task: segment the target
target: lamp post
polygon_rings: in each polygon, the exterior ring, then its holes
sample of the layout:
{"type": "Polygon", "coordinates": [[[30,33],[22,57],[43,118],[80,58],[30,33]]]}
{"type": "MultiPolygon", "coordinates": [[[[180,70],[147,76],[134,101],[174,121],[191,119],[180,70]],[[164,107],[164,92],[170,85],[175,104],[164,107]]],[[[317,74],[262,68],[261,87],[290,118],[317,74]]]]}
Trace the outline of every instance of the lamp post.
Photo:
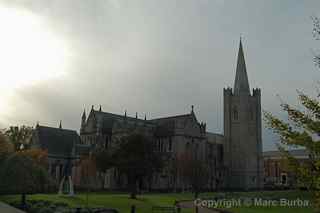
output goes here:
{"type": "MultiPolygon", "coordinates": [[[[26,195],[24,189],[24,183],[22,187],[23,191],[22,189],[21,205],[22,210],[26,210],[26,195]]],[[[24,144],[21,144],[19,148],[21,152],[22,151],[24,150],[24,144]]]]}

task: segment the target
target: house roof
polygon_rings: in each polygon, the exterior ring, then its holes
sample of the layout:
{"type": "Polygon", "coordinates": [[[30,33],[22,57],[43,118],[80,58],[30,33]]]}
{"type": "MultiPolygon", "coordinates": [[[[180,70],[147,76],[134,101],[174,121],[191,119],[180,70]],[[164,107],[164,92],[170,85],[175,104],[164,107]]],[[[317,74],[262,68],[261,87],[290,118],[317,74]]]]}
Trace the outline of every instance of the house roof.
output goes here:
{"type": "MultiPolygon", "coordinates": [[[[308,152],[304,149],[297,149],[293,150],[289,150],[289,154],[297,158],[303,158],[308,157],[308,152]]],[[[263,157],[277,158],[282,156],[282,153],[280,151],[274,150],[276,151],[269,151],[263,152],[263,157]]]]}
{"type": "Polygon", "coordinates": [[[48,150],[48,155],[53,155],[57,156],[68,157],[72,156],[73,152],[74,145],[79,143],[80,142],[80,138],[76,131],[66,129],[49,127],[45,126],[40,126],[38,125],[35,130],[37,136],[39,140],[39,144],[42,149],[44,149],[48,150]]]}

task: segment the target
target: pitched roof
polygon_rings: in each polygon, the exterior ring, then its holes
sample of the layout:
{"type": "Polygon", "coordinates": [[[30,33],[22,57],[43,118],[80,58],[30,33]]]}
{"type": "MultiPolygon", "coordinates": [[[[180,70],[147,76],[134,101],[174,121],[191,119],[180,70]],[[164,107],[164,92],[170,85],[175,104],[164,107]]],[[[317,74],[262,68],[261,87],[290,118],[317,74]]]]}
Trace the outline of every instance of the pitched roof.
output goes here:
{"type": "Polygon", "coordinates": [[[248,78],[247,74],[245,61],[242,44],[241,39],[240,40],[237,63],[236,74],[234,85],[234,94],[239,95],[241,91],[241,93],[243,93],[250,94],[250,90],[248,78]]]}
{"type": "Polygon", "coordinates": [[[152,119],[149,121],[167,120],[176,119],[186,118],[192,115],[189,113],[187,114],[178,115],[172,116],[164,117],[152,119]]]}
{"type": "Polygon", "coordinates": [[[72,156],[72,153],[74,146],[80,142],[80,138],[76,131],[72,130],[63,129],[44,126],[37,126],[35,130],[35,132],[39,140],[39,144],[42,149],[47,149],[48,151],[48,155],[53,155],[57,156],[68,157],[72,156]]]}
{"type": "MultiPolygon", "coordinates": [[[[298,158],[308,157],[308,152],[304,149],[297,149],[293,150],[289,150],[289,154],[297,158],[298,158]]],[[[281,157],[282,155],[283,154],[279,151],[275,150],[276,151],[267,151],[263,152],[263,156],[266,157],[281,157]]]]}

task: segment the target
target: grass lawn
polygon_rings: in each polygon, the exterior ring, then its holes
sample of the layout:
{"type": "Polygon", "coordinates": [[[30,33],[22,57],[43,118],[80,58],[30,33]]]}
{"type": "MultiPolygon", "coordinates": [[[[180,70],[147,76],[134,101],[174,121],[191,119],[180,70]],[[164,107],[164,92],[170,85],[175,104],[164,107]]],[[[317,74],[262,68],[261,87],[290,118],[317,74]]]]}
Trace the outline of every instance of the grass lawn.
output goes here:
{"type": "MultiPolygon", "coordinates": [[[[89,193],[89,207],[106,207],[118,209],[120,213],[129,213],[130,211],[131,205],[136,205],[136,213],[150,213],[152,206],[172,206],[175,200],[192,200],[194,196],[190,193],[171,193],[145,194],[138,196],[137,200],[128,199],[129,194],[117,193],[110,193],[106,192],[102,193],[89,193]]],[[[234,199],[246,197],[247,198],[259,198],[275,200],[282,198],[290,199],[294,199],[298,198],[303,199],[311,199],[311,194],[304,191],[266,191],[264,192],[232,192],[222,193],[226,199],[234,198],[234,199]]],[[[86,207],[86,193],[81,193],[73,197],[63,196],[59,196],[55,194],[41,194],[29,195],[27,200],[44,200],[67,203],[71,207],[86,207]]],[[[313,212],[311,208],[266,207],[254,207],[241,207],[226,209],[235,213],[288,213],[309,213],[313,212]]],[[[20,196],[16,195],[12,195],[10,196],[0,196],[1,201],[8,202],[20,199],[20,196]]],[[[209,199],[214,197],[217,193],[204,193],[199,196],[209,199]]],[[[182,209],[182,213],[190,213],[194,212],[193,209],[182,209]]]]}
{"type": "MultiPolygon", "coordinates": [[[[190,193],[177,194],[173,193],[167,194],[146,194],[139,196],[137,200],[129,199],[129,194],[115,193],[89,193],[89,207],[105,207],[118,209],[120,213],[130,213],[131,205],[136,205],[136,213],[150,213],[152,206],[172,206],[175,200],[192,199],[192,194],[190,193]]],[[[71,207],[86,207],[86,193],[81,193],[73,197],[64,196],[60,196],[53,194],[38,194],[26,196],[28,200],[46,200],[56,202],[60,202],[67,203],[71,207]]],[[[8,202],[20,199],[20,196],[16,195],[11,195],[9,196],[0,196],[1,201],[8,202]]],[[[189,213],[193,212],[192,209],[184,209],[180,212],[185,213],[189,213]]]]}

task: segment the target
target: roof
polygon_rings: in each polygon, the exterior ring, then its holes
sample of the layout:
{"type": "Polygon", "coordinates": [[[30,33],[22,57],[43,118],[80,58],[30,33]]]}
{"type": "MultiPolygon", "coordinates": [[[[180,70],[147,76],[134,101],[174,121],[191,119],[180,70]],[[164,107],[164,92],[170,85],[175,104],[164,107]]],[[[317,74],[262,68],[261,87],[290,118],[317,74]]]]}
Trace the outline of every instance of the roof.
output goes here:
{"type": "MultiPolygon", "coordinates": [[[[304,149],[298,149],[294,150],[289,150],[289,154],[297,158],[307,158],[308,156],[308,152],[304,149]]],[[[269,151],[263,152],[263,157],[272,158],[278,158],[282,157],[282,153],[279,151],[273,150],[275,151],[269,151]]]]}
{"type": "Polygon", "coordinates": [[[112,131],[113,125],[114,127],[115,122],[120,121],[125,121],[129,123],[137,123],[135,122],[146,124],[153,124],[149,121],[144,119],[140,119],[135,117],[130,117],[126,115],[120,115],[107,112],[93,110],[94,116],[96,116],[97,122],[98,124],[100,120],[102,122],[102,126],[100,127],[102,132],[108,132],[112,131]]]}
{"type": "Polygon", "coordinates": [[[149,121],[167,120],[165,119],[169,120],[174,119],[186,118],[190,116],[191,114],[189,113],[187,114],[178,115],[172,116],[164,117],[152,119],[149,121]]]}
{"type": "Polygon", "coordinates": [[[207,140],[210,143],[219,144],[223,144],[224,142],[224,136],[221,134],[214,133],[208,132],[206,132],[207,140]]]}
{"type": "Polygon", "coordinates": [[[53,155],[58,156],[69,157],[71,156],[73,151],[74,145],[80,142],[80,138],[77,132],[73,130],[64,129],[60,128],[56,128],[44,126],[37,126],[35,130],[35,132],[38,138],[40,144],[39,144],[42,149],[44,149],[48,150],[48,155],[53,155]]]}

